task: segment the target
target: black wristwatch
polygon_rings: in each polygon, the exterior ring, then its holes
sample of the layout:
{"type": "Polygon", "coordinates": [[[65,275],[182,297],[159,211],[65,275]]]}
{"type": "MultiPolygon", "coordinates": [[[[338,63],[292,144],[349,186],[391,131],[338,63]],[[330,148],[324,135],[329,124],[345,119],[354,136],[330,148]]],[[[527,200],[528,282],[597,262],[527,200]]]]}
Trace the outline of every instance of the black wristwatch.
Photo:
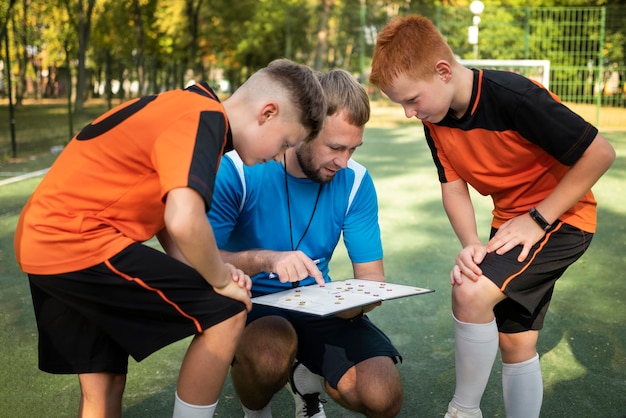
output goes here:
{"type": "Polygon", "coordinates": [[[529,213],[531,217],[544,231],[548,231],[551,227],[552,225],[548,223],[546,219],[537,211],[535,207],[532,207],[529,212],[529,213]]]}

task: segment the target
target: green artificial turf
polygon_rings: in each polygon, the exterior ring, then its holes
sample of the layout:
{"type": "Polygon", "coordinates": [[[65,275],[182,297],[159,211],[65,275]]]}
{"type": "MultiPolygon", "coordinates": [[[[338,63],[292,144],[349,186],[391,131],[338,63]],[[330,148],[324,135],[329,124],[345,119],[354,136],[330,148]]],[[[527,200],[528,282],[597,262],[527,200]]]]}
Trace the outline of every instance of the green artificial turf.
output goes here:
{"type": "MultiPolygon", "coordinates": [[[[387,333],[403,355],[405,361],[398,366],[404,383],[405,399],[400,417],[442,417],[454,390],[454,372],[453,339],[448,275],[459,246],[441,206],[437,176],[419,123],[390,118],[382,109],[375,109],[375,115],[367,129],[364,144],[355,154],[355,158],[369,168],[377,187],[387,275],[389,281],[432,288],[436,293],[386,302],[370,314],[371,319],[387,333]]],[[[618,151],[616,163],[594,188],[599,205],[599,228],[590,249],[559,281],[539,344],[545,391],[542,417],[618,418],[626,415],[626,259],[626,131],[605,134],[618,151]]],[[[37,369],[37,334],[27,281],[15,264],[12,247],[13,234],[20,208],[41,178],[34,178],[0,187],[0,410],[0,418],[76,417],[78,398],[77,377],[44,374],[37,369]]],[[[184,340],[157,352],[141,363],[131,361],[124,401],[124,416],[131,418],[170,417],[179,365],[189,340],[184,340]]],[[[500,380],[502,367],[497,359],[482,404],[484,417],[504,417],[500,380]]],[[[229,379],[223,390],[216,417],[239,417],[243,415],[229,379]]],[[[351,277],[351,267],[343,248],[339,248],[331,263],[331,275],[336,279],[351,277]]],[[[293,401],[284,389],[273,400],[274,417],[293,417],[293,401]]],[[[487,238],[491,206],[486,198],[475,195],[480,233],[487,238]]],[[[325,407],[329,417],[358,417],[329,401],[325,407]]],[[[29,169],[42,168],[55,157],[41,155],[31,159],[29,169]]],[[[11,171],[10,164],[3,164],[2,171],[11,171]]],[[[402,115],[400,108],[393,108],[393,114],[402,115]]]]}

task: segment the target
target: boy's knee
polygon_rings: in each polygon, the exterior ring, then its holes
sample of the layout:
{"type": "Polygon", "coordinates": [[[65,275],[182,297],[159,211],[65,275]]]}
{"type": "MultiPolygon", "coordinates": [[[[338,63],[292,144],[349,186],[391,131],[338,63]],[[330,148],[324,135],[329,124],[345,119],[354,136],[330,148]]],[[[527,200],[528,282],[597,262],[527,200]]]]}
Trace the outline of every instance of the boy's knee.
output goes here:
{"type": "Polygon", "coordinates": [[[121,401],[125,387],[126,379],[126,375],[122,374],[98,373],[88,373],[84,374],[79,374],[79,381],[80,385],[82,402],[85,403],[106,405],[114,402],[121,401]]]}
{"type": "Polygon", "coordinates": [[[511,334],[501,333],[499,335],[499,346],[504,363],[518,363],[530,359],[536,355],[537,331],[529,331],[525,332],[511,334]]]}
{"type": "Polygon", "coordinates": [[[502,291],[490,280],[483,276],[476,283],[467,278],[464,281],[461,285],[456,285],[452,287],[452,300],[453,308],[462,309],[469,309],[473,311],[485,310],[492,311],[493,307],[503,298],[502,291]]]}

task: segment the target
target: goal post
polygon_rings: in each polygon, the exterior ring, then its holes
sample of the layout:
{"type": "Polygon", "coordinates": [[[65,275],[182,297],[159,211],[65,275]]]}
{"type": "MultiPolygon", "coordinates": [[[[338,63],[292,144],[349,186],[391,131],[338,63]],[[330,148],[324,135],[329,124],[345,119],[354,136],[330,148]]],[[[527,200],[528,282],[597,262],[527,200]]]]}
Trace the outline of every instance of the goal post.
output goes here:
{"type": "Polygon", "coordinates": [[[476,60],[468,59],[466,60],[462,59],[458,62],[467,67],[481,69],[490,69],[506,71],[511,71],[523,75],[528,78],[539,82],[547,89],[549,89],[550,71],[550,60],[532,60],[522,59],[518,60],[510,59],[504,60],[490,59],[476,60]]]}

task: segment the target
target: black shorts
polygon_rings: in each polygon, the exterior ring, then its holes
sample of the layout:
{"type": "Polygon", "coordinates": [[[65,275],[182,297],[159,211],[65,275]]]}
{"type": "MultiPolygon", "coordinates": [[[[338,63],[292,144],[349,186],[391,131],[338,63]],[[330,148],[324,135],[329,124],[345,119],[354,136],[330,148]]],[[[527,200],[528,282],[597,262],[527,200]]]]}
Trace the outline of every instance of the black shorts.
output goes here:
{"type": "Polygon", "coordinates": [[[396,363],[403,359],[388,337],[364,315],[348,320],[334,316],[322,317],[291,311],[283,310],[261,305],[253,305],[253,309],[248,315],[248,323],[265,316],[274,315],[280,316],[288,320],[294,328],[298,336],[298,346],[297,359],[311,371],[324,377],[335,390],[340,379],[350,368],[363,361],[373,357],[384,356],[389,357],[396,363]]]}
{"type": "MultiPolygon", "coordinates": [[[[496,305],[494,311],[499,331],[505,333],[513,333],[541,329],[553,292],[555,283],[570,265],[576,261],[589,247],[593,234],[559,221],[542,239],[533,246],[525,261],[520,263],[516,260],[523,247],[519,246],[502,255],[494,253],[487,254],[480,266],[484,275],[496,284],[508,298],[496,305]]],[[[493,229],[490,236],[493,236],[497,230],[493,229]]]]}
{"type": "Polygon", "coordinates": [[[32,296],[39,334],[39,368],[47,373],[72,374],[94,372],[127,373],[129,355],[139,362],[160,348],[186,337],[198,333],[245,310],[243,303],[217,294],[196,270],[159,251],[141,244],[133,244],[106,262],[84,270],[58,275],[29,275],[32,296]]]}

